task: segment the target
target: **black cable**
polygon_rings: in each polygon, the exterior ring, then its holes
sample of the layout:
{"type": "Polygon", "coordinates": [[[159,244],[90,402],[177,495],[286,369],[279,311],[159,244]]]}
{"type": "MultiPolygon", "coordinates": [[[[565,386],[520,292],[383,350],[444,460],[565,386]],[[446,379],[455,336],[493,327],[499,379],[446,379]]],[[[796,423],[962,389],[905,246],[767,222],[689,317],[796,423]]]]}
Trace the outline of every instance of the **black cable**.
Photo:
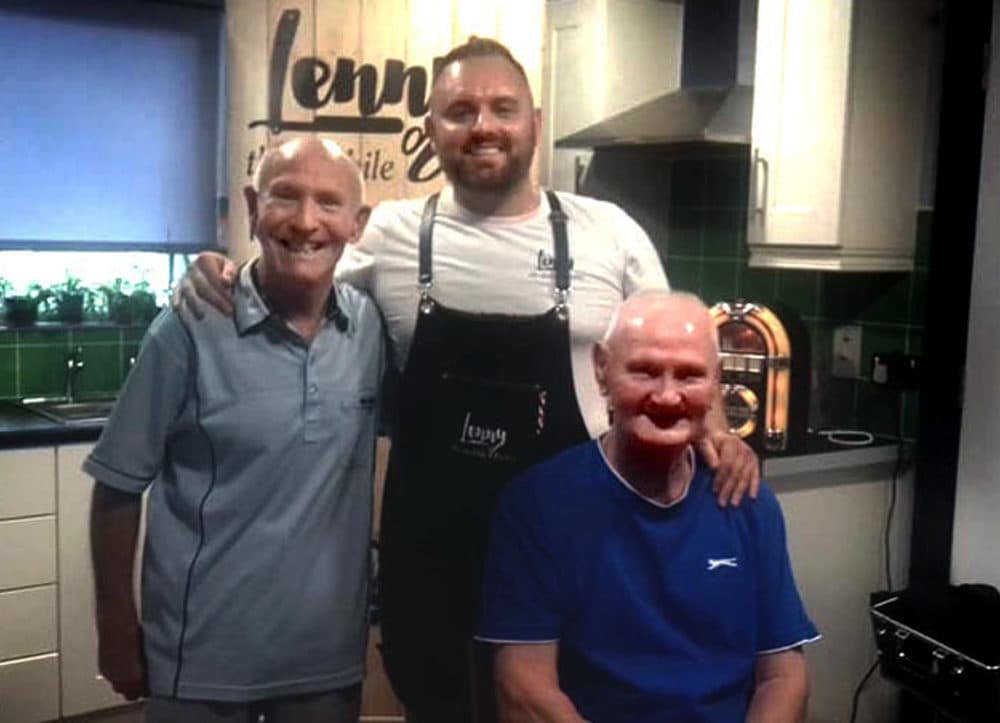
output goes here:
{"type": "Polygon", "coordinates": [[[886,583],[887,589],[890,593],[894,588],[891,569],[891,533],[892,523],[897,497],[897,479],[902,466],[904,442],[900,440],[897,447],[897,461],[893,473],[890,485],[890,500],[886,518],[884,538],[885,561],[886,583]]]}
{"type": "Polygon", "coordinates": [[[853,697],[850,719],[850,723],[855,723],[858,710],[858,706],[861,693],[865,685],[877,667],[879,662],[879,658],[876,658],[856,688],[853,697]]]}
{"type": "Polygon", "coordinates": [[[896,461],[890,484],[890,500],[886,518],[884,533],[884,549],[885,561],[886,589],[891,592],[894,588],[891,567],[891,534],[892,524],[897,497],[898,478],[904,467],[905,456],[904,451],[905,447],[902,414],[900,408],[903,402],[903,397],[901,393],[897,396],[896,403],[889,406],[895,410],[895,419],[898,437],[896,461]]]}

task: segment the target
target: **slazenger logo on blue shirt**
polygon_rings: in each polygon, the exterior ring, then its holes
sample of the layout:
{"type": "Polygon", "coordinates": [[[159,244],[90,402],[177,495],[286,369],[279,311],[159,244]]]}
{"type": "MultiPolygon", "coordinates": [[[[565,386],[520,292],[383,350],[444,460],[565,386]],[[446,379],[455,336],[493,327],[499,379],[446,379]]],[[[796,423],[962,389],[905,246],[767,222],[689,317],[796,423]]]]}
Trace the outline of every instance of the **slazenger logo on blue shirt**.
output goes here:
{"type": "Polygon", "coordinates": [[[738,566],[737,558],[733,557],[729,558],[707,558],[707,570],[712,571],[722,567],[728,567],[737,568],[738,566]]]}

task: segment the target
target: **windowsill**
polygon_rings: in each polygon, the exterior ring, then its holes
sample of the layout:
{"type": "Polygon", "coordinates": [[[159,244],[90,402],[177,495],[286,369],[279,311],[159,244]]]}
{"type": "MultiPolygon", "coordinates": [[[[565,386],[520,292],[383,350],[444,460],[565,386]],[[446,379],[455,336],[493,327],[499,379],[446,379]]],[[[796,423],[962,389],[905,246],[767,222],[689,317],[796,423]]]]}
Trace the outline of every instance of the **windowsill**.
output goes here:
{"type": "Polygon", "coordinates": [[[142,329],[147,328],[150,322],[137,322],[125,324],[116,323],[109,320],[87,320],[77,323],[64,322],[56,320],[42,320],[30,325],[8,325],[0,321],[0,331],[19,332],[71,330],[92,329],[98,330],[105,329],[142,329]]]}

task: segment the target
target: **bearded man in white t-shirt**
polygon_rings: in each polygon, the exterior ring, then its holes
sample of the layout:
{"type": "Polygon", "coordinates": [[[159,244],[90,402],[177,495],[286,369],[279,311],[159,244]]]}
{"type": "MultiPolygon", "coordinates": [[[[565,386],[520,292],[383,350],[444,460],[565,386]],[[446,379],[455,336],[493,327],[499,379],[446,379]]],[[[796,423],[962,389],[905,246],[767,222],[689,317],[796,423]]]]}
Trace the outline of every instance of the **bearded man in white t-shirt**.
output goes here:
{"type": "MultiPolygon", "coordinates": [[[[428,198],[379,203],[362,237],[337,268],[338,278],[369,292],[382,312],[400,376],[390,419],[392,443],[383,502],[380,548],[383,656],[393,689],[407,707],[409,721],[462,722],[493,719],[488,652],[472,645],[486,536],[497,493],[514,474],[557,451],[606,431],[610,412],[596,388],[589,354],[622,299],[643,288],[667,288],[663,267],[645,231],[616,205],[567,193],[541,192],[529,173],[540,133],[540,111],[535,109],[525,71],[504,46],[490,39],[472,38],[445,55],[434,76],[426,128],[449,184],[428,198]]],[[[759,479],[754,452],[728,432],[717,400],[702,445],[704,457],[716,471],[715,487],[721,504],[738,504],[745,493],[755,496],[759,479]]],[[[189,304],[197,306],[200,297],[226,313],[235,267],[216,253],[199,255],[182,290],[189,304]]]]}

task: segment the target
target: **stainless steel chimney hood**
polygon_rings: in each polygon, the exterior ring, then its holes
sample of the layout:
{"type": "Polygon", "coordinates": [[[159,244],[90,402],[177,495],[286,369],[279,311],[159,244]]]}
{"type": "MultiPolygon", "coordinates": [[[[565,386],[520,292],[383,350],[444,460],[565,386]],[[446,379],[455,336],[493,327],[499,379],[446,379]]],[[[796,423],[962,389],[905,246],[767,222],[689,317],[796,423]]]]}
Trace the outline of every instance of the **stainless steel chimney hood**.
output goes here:
{"type": "Polygon", "coordinates": [[[678,91],[647,101],[557,140],[555,148],[594,148],[641,145],[660,145],[697,142],[749,144],[753,96],[752,80],[756,31],[756,0],[685,0],[683,11],[681,86],[678,91]]]}

